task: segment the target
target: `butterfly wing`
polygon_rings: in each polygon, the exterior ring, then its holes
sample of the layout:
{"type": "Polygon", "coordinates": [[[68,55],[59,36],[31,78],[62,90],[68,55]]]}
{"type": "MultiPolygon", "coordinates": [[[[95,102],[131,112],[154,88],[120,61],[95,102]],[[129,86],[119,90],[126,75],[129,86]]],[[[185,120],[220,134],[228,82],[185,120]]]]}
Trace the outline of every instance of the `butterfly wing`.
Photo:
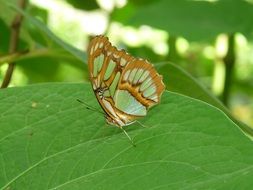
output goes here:
{"type": "Polygon", "coordinates": [[[119,126],[123,126],[129,124],[139,117],[145,116],[148,108],[158,103],[160,99],[160,96],[164,89],[161,76],[158,75],[152,65],[146,61],[141,59],[137,59],[128,54],[123,50],[118,50],[113,46],[111,44],[105,36],[96,36],[91,42],[88,48],[88,65],[90,73],[90,78],[94,92],[101,106],[106,113],[106,117],[108,122],[119,126]]]}
{"type": "Polygon", "coordinates": [[[90,78],[95,95],[106,115],[107,121],[114,124],[122,126],[131,121],[135,119],[134,118],[125,114],[119,110],[115,107],[115,103],[113,98],[115,94],[117,87],[123,71],[127,64],[136,58],[129,55],[123,50],[118,50],[109,42],[107,37],[101,36],[96,36],[90,43],[88,49],[88,65],[90,76],[90,78]]]}
{"type": "Polygon", "coordinates": [[[90,77],[93,87],[94,92],[97,89],[101,87],[108,87],[110,92],[110,95],[113,96],[115,92],[116,86],[122,73],[122,71],[127,64],[133,59],[135,59],[133,57],[129,55],[123,50],[118,51],[114,46],[112,46],[107,37],[101,36],[97,36],[91,41],[89,46],[88,49],[88,65],[90,73],[90,77]]]}
{"type": "Polygon", "coordinates": [[[127,65],[122,74],[116,94],[114,98],[115,100],[115,106],[121,110],[123,110],[127,113],[139,116],[143,116],[146,115],[146,111],[151,107],[156,104],[160,102],[160,97],[165,88],[165,87],[162,81],[162,76],[158,75],[152,64],[145,60],[141,59],[134,59],[131,63],[127,65]],[[129,101],[124,101],[127,96],[129,101]]]}

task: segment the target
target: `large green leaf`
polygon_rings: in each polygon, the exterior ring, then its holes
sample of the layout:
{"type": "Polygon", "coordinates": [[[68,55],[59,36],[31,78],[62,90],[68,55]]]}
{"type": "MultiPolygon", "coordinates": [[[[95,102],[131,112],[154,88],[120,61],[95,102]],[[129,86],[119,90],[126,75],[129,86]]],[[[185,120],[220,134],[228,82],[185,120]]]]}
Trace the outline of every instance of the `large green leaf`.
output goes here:
{"type": "Polygon", "coordinates": [[[147,116],[140,121],[146,128],[140,127],[137,123],[125,128],[138,146],[133,147],[121,130],[115,127],[106,126],[103,115],[86,109],[75,100],[79,98],[93,106],[98,107],[97,103],[89,84],[45,84],[16,88],[11,88],[0,91],[0,124],[0,189],[7,189],[112,189],[233,189],[250,189],[253,184],[252,180],[253,172],[253,144],[226,115],[216,108],[197,100],[167,91],[163,95],[161,104],[151,109],[147,116]]]}
{"type": "Polygon", "coordinates": [[[159,72],[159,73],[163,75],[163,80],[166,85],[166,89],[170,91],[182,94],[193,98],[198,99],[216,107],[222,110],[231,119],[246,133],[252,137],[253,137],[253,129],[248,126],[245,124],[237,120],[223,104],[204,86],[188,73],[178,66],[177,65],[170,62],[163,62],[161,63],[155,64],[156,67],[159,72]]]}
{"type": "Polygon", "coordinates": [[[252,36],[253,30],[252,20],[253,14],[253,4],[246,1],[217,1],[213,2],[205,1],[181,0],[173,1],[175,0],[160,0],[155,3],[148,4],[145,6],[137,6],[133,3],[115,12],[113,16],[113,19],[124,23],[130,25],[138,26],[143,25],[148,25],[169,31],[173,36],[183,36],[191,40],[204,40],[212,38],[218,34],[223,32],[228,33],[240,32],[248,36],[252,36]]]}
{"type": "Polygon", "coordinates": [[[53,44],[62,48],[68,52],[69,53],[76,56],[80,61],[82,61],[86,59],[86,55],[82,52],[84,51],[79,50],[76,48],[65,42],[58,37],[51,31],[46,27],[44,23],[41,22],[27,13],[20,9],[14,5],[10,4],[9,6],[15,10],[19,13],[23,15],[25,19],[26,19],[32,24],[34,25],[39,32],[46,36],[46,38],[51,40],[53,44]]]}

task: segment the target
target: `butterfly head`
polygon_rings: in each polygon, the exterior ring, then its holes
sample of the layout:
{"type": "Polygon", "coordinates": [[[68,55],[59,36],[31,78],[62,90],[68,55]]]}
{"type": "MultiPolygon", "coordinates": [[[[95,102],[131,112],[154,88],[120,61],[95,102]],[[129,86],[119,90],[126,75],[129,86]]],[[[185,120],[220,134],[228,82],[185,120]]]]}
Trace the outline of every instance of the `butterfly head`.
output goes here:
{"type": "Polygon", "coordinates": [[[104,89],[100,87],[98,88],[95,90],[94,90],[96,94],[97,92],[97,94],[101,100],[103,98],[104,90],[104,89]]]}

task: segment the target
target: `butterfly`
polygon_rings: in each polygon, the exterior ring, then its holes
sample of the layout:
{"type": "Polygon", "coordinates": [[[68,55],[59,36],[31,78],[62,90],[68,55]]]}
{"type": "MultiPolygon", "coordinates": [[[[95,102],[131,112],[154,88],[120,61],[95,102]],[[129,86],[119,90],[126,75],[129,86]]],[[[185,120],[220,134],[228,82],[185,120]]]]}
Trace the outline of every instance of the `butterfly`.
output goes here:
{"type": "Polygon", "coordinates": [[[87,54],[88,52],[88,65],[91,84],[96,97],[105,114],[105,117],[108,124],[112,124],[122,129],[121,127],[134,123],[137,119],[146,115],[149,108],[159,103],[162,94],[165,88],[165,86],[162,81],[162,76],[159,75],[151,64],[146,60],[140,58],[136,58],[130,55],[124,50],[118,50],[116,47],[112,46],[107,37],[100,35],[92,39],[88,47],[87,54]]]}

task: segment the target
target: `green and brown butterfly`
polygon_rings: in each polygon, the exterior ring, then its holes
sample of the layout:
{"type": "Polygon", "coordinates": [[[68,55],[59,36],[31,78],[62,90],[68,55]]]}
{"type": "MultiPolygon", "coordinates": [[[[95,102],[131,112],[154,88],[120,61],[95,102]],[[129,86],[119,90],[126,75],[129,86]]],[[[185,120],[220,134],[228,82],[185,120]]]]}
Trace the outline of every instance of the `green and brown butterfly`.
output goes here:
{"type": "Polygon", "coordinates": [[[112,46],[107,37],[100,35],[92,39],[88,47],[87,54],[88,52],[88,65],[92,87],[98,101],[105,113],[107,123],[114,125],[122,129],[122,127],[130,124],[136,121],[137,119],[146,115],[149,108],[159,103],[160,99],[165,87],[162,81],[162,76],[159,75],[151,64],[146,60],[134,57],[125,52],[125,50],[117,50],[116,47],[112,46]]]}

